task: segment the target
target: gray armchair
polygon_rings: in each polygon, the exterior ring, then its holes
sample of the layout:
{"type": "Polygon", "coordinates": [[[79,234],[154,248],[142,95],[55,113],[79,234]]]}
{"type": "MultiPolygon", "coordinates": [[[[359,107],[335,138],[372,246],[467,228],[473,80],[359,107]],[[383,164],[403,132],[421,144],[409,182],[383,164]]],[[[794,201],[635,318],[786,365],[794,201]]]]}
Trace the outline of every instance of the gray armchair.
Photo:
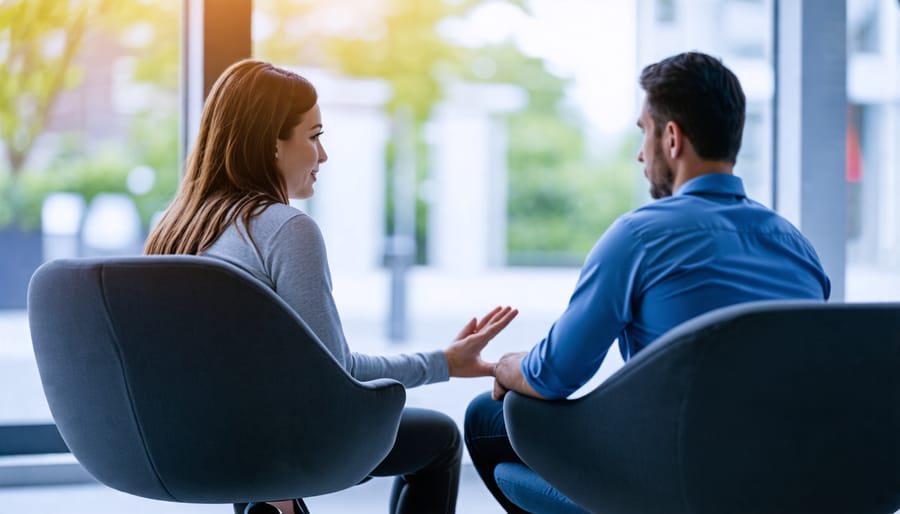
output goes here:
{"type": "Polygon", "coordinates": [[[596,513],[890,513],[900,508],[900,304],[828,304],[804,302],[759,302],[721,309],[685,323],[666,334],[585,397],[568,401],[541,401],[516,394],[506,395],[504,413],[513,447],[530,468],[571,500],[596,513]]]}
{"type": "Polygon", "coordinates": [[[309,497],[343,489],[361,482],[392,448],[405,400],[405,389],[391,379],[361,383],[349,376],[286,303],[243,271],[217,260],[192,256],[142,257],[50,261],[35,272],[29,288],[28,313],[35,355],[50,410],[65,442],[85,469],[103,484],[134,495],[175,502],[230,503],[309,497]]]}

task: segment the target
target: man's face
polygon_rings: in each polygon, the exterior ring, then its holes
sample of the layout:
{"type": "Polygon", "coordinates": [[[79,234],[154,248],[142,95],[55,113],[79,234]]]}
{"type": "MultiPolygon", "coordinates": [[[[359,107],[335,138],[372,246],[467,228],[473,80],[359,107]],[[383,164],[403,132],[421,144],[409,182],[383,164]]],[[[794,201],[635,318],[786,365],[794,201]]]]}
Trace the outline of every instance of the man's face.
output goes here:
{"type": "Polygon", "coordinates": [[[656,133],[661,131],[662,127],[658,129],[648,111],[646,99],[637,123],[643,134],[641,147],[636,159],[645,165],[644,174],[650,183],[650,193],[652,198],[657,199],[671,196],[674,182],[674,173],[665,158],[662,138],[656,133]]]}

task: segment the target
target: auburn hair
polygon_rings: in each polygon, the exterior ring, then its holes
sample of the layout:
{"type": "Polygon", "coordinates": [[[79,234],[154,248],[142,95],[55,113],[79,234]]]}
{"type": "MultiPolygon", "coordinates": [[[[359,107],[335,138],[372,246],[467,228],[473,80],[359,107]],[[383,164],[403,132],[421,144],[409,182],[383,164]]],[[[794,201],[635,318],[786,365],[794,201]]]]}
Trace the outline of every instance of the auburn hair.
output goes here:
{"type": "Polygon", "coordinates": [[[246,228],[251,217],[273,203],[288,203],[286,184],[276,165],[276,138],[287,140],[303,115],[317,104],[317,93],[311,83],[299,75],[264,62],[250,59],[234,63],[217,79],[205,101],[195,145],[187,160],[182,181],[174,199],[148,237],[144,249],[145,254],[200,254],[211,246],[231,223],[240,218],[246,228]]]}

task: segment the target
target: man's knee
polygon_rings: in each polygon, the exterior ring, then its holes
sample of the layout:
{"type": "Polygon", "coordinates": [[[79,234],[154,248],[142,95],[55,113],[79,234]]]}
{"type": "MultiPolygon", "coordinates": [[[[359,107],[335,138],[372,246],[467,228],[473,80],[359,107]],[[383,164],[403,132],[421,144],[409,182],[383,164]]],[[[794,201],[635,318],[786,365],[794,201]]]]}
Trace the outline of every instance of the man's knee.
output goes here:
{"type": "Polygon", "coordinates": [[[471,435],[478,435],[482,434],[486,431],[492,431],[491,427],[496,424],[498,415],[502,418],[502,402],[497,401],[492,399],[490,392],[486,392],[475,397],[468,406],[466,411],[464,423],[464,430],[467,441],[471,435]]]}

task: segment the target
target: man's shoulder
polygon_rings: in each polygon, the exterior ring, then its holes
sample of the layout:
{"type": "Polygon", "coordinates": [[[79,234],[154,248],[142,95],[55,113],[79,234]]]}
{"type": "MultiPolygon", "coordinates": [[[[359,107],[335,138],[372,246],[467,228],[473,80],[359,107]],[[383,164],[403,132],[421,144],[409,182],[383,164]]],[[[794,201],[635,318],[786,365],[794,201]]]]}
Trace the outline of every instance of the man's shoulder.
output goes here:
{"type": "Polygon", "coordinates": [[[697,231],[712,232],[719,230],[745,232],[772,232],[796,234],[797,230],[791,223],[776,212],[755,201],[747,199],[743,202],[732,204],[718,204],[699,201],[695,198],[683,196],[671,196],[639,207],[621,216],[620,220],[633,232],[644,237],[697,231]]]}
{"type": "Polygon", "coordinates": [[[699,213],[696,208],[691,208],[682,198],[672,196],[659,199],[638,207],[620,216],[619,221],[634,230],[648,229],[654,227],[664,227],[681,225],[685,220],[697,217],[699,213]]]}

